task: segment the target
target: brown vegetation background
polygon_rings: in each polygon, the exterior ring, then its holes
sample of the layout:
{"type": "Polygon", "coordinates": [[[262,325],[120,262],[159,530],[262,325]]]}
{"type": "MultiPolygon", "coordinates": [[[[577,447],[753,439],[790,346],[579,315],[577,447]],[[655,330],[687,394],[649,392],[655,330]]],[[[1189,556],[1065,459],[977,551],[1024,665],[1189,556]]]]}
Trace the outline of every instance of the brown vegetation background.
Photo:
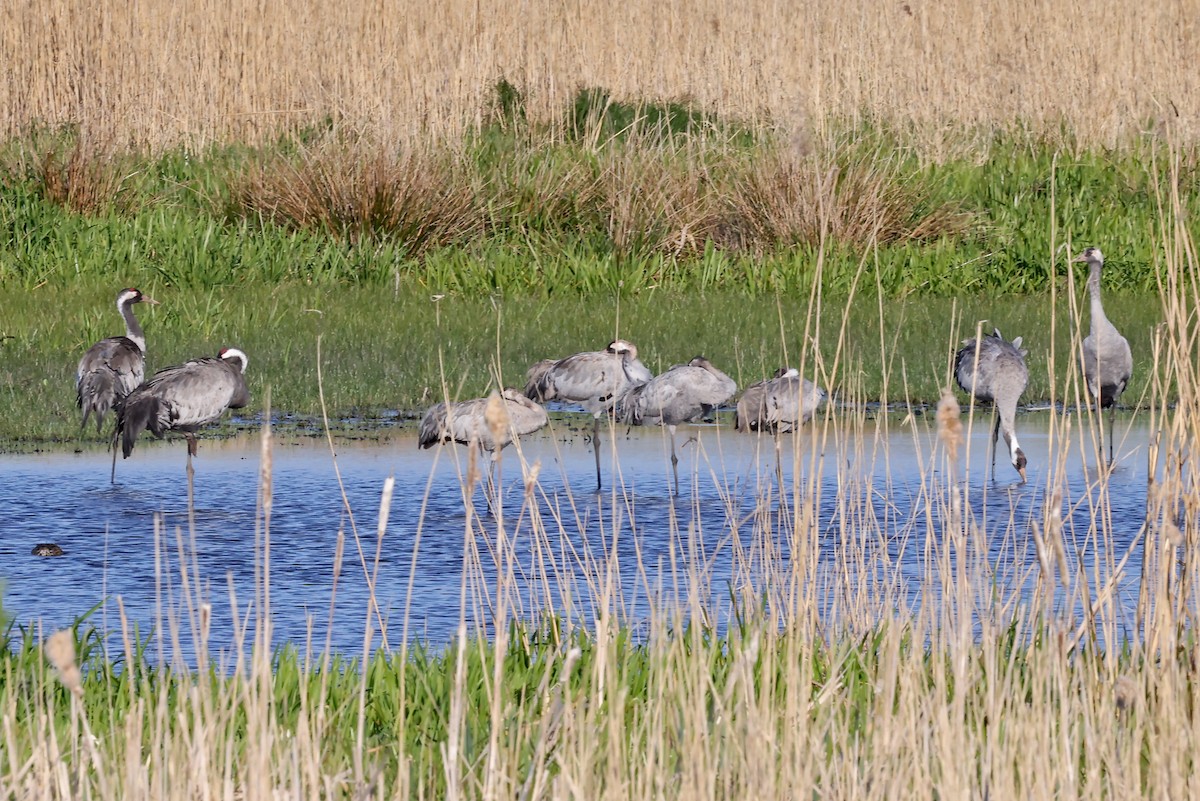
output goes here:
{"type": "Polygon", "coordinates": [[[497,80],[505,78],[524,92],[530,118],[549,120],[562,113],[580,87],[604,87],[618,100],[687,99],[708,110],[774,128],[786,136],[821,136],[831,125],[867,119],[899,125],[934,150],[999,127],[1026,126],[1038,134],[1066,131],[1082,145],[1115,145],[1167,116],[1186,139],[1195,139],[1200,85],[1200,3],[1190,0],[983,0],[872,0],[828,1],[726,0],[448,0],[439,3],[306,0],[36,0],[18,0],[8,6],[0,33],[0,127],[7,136],[23,134],[33,124],[77,123],[89,136],[150,149],[231,139],[252,142],[323,119],[393,142],[453,138],[487,112],[497,80]]]}

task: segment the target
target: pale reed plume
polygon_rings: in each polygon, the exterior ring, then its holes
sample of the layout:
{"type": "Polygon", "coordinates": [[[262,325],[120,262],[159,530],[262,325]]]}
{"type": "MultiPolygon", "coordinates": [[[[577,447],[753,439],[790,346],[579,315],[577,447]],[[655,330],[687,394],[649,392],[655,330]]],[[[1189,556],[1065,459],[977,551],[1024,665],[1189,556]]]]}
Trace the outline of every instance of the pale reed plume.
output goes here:
{"type": "Polygon", "coordinates": [[[77,696],[83,696],[82,681],[82,675],[76,661],[73,633],[67,629],[62,629],[50,636],[44,644],[44,651],[47,658],[54,667],[62,684],[72,693],[77,696]]]}
{"type": "Polygon", "coordinates": [[[952,462],[957,462],[959,449],[962,443],[962,433],[961,408],[955,395],[948,386],[942,389],[942,395],[937,407],[936,416],[938,435],[952,462]]]}

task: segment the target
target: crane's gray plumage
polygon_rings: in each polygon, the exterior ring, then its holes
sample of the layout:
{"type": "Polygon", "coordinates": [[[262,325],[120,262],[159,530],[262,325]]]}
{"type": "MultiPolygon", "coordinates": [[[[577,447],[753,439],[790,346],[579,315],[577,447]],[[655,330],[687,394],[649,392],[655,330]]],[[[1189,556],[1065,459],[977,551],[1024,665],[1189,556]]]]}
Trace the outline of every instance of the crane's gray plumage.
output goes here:
{"type": "Polygon", "coordinates": [[[526,396],[540,402],[559,400],[580,404],[585,410],[598,416],[612,409],[618,398],[629,386],[649,381],[653,375],[639,360],[636,346],[624,340],[614,340],[604,351],[582,352],[557,360],[544,360],[533,365],[527,373],[526,396]]]}
{"type": "Polygon", "coordinates": [[[736,383],[727,375],[716,368],[704,356],[697,356],[686,365],[677,365],[644,383],[630,388],[620,400],[620,416],[624,422],[634,425],[664,425],[670,433],[672,450],[671,460],[675,475],[676,492],[678,493],[677,457],[675,451],[675,433],[677,425],[709,415],[737,392],[736,383]]]}
{"type": "Polygon", "coordinates": [[[993,334],[965,341],[955,357],[954,374],[959,386],[977,400],[993,403],[996,414],[992,443],[994,474],[995,445],[1001,431],[1009,448],[1011,463],[1025,482],[1027,460],[1018,442],[1015,430],[1015,415],[1017,404],[1028,382],[1028,372],[1025,360],[1028,351],[1021,349],[1022,337],[1017,337],[1011,341],[1004,340],[999,330],[995,328],[993,334]]]}
{"type": "Polygon", "coordinates": [[[458,402],[436,404],[427,411],[420,426],[418,442],[421,448],[429,448],[441,442],[476,443],[485,450],[494,453],[509,444],[512,440],[543,428],[550,422],[546,410],[515,389],[506,387],[500,395],[508,418],[498,422],[499,437],[495,436],[487,418],[487,408],[491,397],[458,402]]]}
{"type": "Polygon", "coordinates": [[[604,351],[582,352],[557,360],[543,360],[531,366],[527,372],[525,394],[530,398],[542,403],[553,400],[579,404],[593,416],[593,447],[596,465],[597,489],[601,486],[599,443],[600,417],[613,411],[618,400],[630,387],[650,381],[653,376],[638,358],[638,351],[635,345],[625,340],[613,340],[604,351]]]}
{"type": "Polygon", "coordinates": [[[249,362],[246,354],[235,348],[226,348],[216,357],[203,357],[158,371],[152,378],[129,394],[118,412],[118,434],[122,439],[122,449],[125,459],[131,455],[138,435],[147,428],[160,439],[169,431],[182,432],[187,439],[189,460],[196,452],[195,432],[201,427],[216,420],[229,408],[241,408],[248,404],[250,398],[244,375],[249,362]]]}
{"type": "Polygon", "coordinates": [[[744,390],[737,406],[735,430],[787,432],[810,420],[821,403],[825,400],[827,393],[807,379],[802,379],[796,369],[782,366],[771,378],[755,383],[744,390]]]}
{"type": "Polygon", "coordinates": [[[1113,408],[1132,376],[1133,360],[1128,342],[1108,319],[1103,309],[1100,284],[1104,258],[1099,248],[1090,247],[1073,260],[1089,264],[1088,287],[1091,311],[1089,335],[1083,340],[1081,357],[1083,374],[1088,391],[1100,409],[1109,408],[1109,461],[1113,458],[1112,430],[1113,408]]]}
{"type": "Polygon", "coordinates": [[[86,426],[90,415],[94,414],[98,433],[102,428],[104,419],[109,411],[117,407],[126,396],[144,380],[146,345],[143,331],[132,309],[133,304],[144,302],[157,305],[157,302],[134,287],[120,290],[116,298],[117,307],[126,325],[126,335],[101,340],[90,347],[78,364],[76,385],[78,406],[82,411],[81,428],[86,426]]]}

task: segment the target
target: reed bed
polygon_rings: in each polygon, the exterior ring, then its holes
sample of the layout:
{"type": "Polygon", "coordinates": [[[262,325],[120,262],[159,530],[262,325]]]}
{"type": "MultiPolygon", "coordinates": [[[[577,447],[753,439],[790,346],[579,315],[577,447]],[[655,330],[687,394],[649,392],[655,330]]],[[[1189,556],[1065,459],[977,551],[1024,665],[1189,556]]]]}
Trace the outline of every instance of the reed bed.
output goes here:
{"type": "MultiPolygon", "coordinates": [[[[581,525],[569,502],[551,502],[554,478],[515,447],[500,464],[520,490],[487,513],[479,463],[469,451],[455,450],[465,511],[460,623],[451,643],[434,651],[410,644],[404,616],[382,616],[374,603],[360,611],[368,624],[358,660],[322,650],[317,626],[311,642],[274,654],[271,649],[271,500],[288,489],[272,483],[272,430],[263,429],[254,599],[231,599],[247,626],[230,646],[208,641],[209,599],[189,566],[187,533],[158,531],[156,552],[178,593],[161,625],[161,661],[125,625],[106,656],[95,635],[67,631],[7,648],[0,677],[0,782],[5,793],[33,799],[346,797],[445,798],[884,798],[1009,797],[1041,798],[1186,797],[1195,794],[1197,680],[1200,501],[1190,455],[1200,444],[1200,388],[1196,374],[1199,259],[1177,195],[1166,193],[1158,251],[1164,324],[1154,332],[1146,415],[1152,429],[1145,520],[1133,543],[1141,558],[1127,563],[1106,513],[1109,472],[1098,470],[1080,502],[1094,509],[1087,531],[1067,527],[1062,463],[1073,447],[1098,458],[1093,419],[1063,418],[1050,426],[1058,466],[1044,472],[1045,512],[1022,521],[979,501],[968,470],[964,428],[988,423],[947,391],[926,436],[912,429],[925,465],[914,481],[920,501],[896,528],[879,509],[871,466],[888,460],[885,418],[830,408],[780,450],[763,437],[765,478],[748,513],[730,505],[715,539],[682,497],[670,531],[637,531],[637,508],[618,478],[604,501],[630,527],[616,526],[584,552],[564,550],[565,533],[581,525]],[[622,571],[622,537],[666,539],[670,557],[622,571]],[[736,567],[733,580],[720,587],[706,543],[716,539],[736,567]],[[919,572],[900,575],[890,557],[896,547],[916,549],[919,572]],[[778,484],[772,462],[777,453],[793,459],[789,481],[778,484]],[[1116,596],[1132,583],[1139,597],[1132,618],[1116,596]],[[1027,573],[1011,555],[1031,547],[1036,554],[1027,573]],[[821,510],[832,501],[840,510],[831,524],[821,510]]],[[[361,509],[348,518],[335,569],[375,576],[395,486],[385,484],[373,533],[361,509]]],[[[844,368],[845,334],[825,354],[801,348],[792,360],[826,384],[844,368]]],[[[1047,370],[1070,367],[1054,398],[1081,399],[1076,329],[1067,348],[1051,351],[1047,370]]],[[[803,321],[809,327],[822,314],[818,294],[803,321]]],[[[420,569],[420,519],[411,568],[420,569]]]]}
{"type": "Polygon", "coordinates": [[[769,125],[799,143],[820,139],[845,120],[895,124],[935,157],[962,148],[961,129],[978,132],[974,145],[984,144],[996,129],[1026,128],[1091,146],[1113,147],[1163,118],[1177,119],[1193,141],[1200,80],[1182,65],[1200,48],[1190,7],[1161,0],[1137,7],[1107,0],[1064,5],[1036,0],[1003,5],[857,2],[847,4],[750,2],[731,9],[725,3],[650,3],[452,2],[429,8],[403,3],[236,2],[223,4],[81,3],[18,3],[0,38],[0,56],[10,67],[0,79],[0,134],[12,136],[37,125],[77,125],[90,138],[159,150],[182,144],[201,146],[216,141],[266,142],[283,131],[326,125],[368,132],[381,141],[416,143],[432,138],[456,142],[497,108],[493,86],[505,79],[524,97],[527,116],[540,122],[559,118],[578,89],[602,87],[617,101],[685,99],[719,115],[769,125]]]}

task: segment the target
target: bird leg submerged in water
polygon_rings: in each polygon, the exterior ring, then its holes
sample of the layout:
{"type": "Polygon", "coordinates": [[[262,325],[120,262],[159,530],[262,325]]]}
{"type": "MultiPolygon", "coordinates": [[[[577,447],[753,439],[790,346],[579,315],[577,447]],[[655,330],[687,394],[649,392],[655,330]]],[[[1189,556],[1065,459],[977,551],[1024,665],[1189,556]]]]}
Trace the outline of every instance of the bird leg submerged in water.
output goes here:
{"type": "Polygon", "coordinates": [[[593,445],[596,473],[596,491],[600,492],[602,488],[601,473],[600,448],[600,418],[598,414],[594,416],[593,440],[593,445]]]}
{"type": "Polygon", "coordinates": [[[1026,481],[1026,457],[1017,442],[1014,420],[1017,404],[1029,378],[1025,360],[1027,353],[1021,346],[1021,336],[1006,342],[997,328],[993,334],[964,341],[963,346],[955,355],[954,376],[960,387],[979,401],[992,403],[995,410],[991,450],[992,478],[995,479],[995,454],[998,435],[1002,432],[1009,449],[1011,463],[1021,476],[1022,484],[1026,481]]]}
{"type": "Polygon", "coordinates": [[[679,495],[678,460],[675,443],[676,425],[667,425],[671,443],[671,461],[674,478],[674,489],[675,495],[679,495]]]}

